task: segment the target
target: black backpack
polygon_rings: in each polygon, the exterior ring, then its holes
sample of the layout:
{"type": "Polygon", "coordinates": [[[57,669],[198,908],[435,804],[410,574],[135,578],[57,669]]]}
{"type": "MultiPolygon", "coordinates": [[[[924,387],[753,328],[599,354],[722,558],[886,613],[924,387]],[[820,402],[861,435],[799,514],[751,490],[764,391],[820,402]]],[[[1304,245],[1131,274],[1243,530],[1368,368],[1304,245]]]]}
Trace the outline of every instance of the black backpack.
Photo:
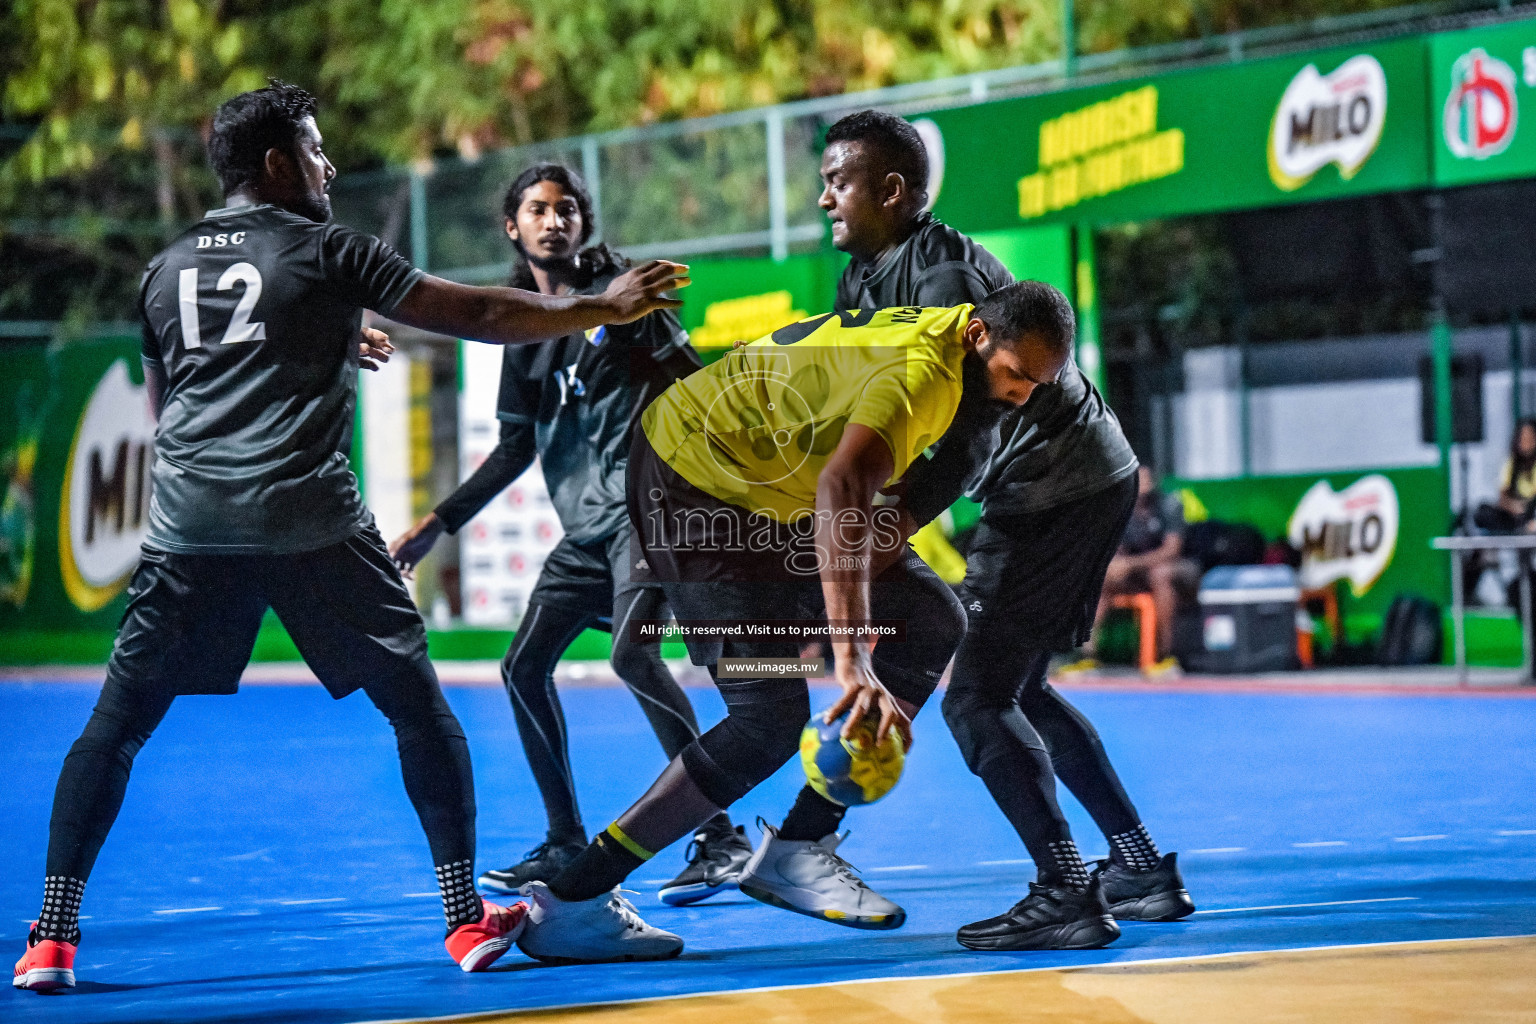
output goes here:
{"type": "Polygon", "coordinates": [[[1198,562],[1203,572],[1218,566],[1235,566],[1259,564],[1264,561],[1266,544],[1263,535],[1255,528],[1247,524],[1222,522],[1218,520],[1206,520],[1185,526],[1182,542],[1182,555],[1198,562]]]}
{"type": "Polygon", "coordinates": [[[1443,634],[1441,611],[1437,604],[1421,596],[1410,594],[1398,594],[1390,604],[1384,619],[1377,651],[1377,662],[1384,666],[1400,666],[1437,664],[1442,660],[1443,634]]]}

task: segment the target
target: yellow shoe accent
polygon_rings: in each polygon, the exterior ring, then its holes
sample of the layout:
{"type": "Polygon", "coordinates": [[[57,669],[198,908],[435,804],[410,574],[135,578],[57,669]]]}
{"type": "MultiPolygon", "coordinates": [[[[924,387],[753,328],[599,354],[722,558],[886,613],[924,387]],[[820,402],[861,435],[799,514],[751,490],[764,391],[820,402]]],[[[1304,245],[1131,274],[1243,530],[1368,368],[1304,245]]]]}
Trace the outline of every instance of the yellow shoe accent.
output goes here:
{"type": "Polygon", "coordinates": [[[832,909],[823,910],[823,914],[827,919],[834,920],[840,920],[848,916],[845,912],[832,909]]]}
{"type": "Polygon", "coordinates": [[[1148,678],[1157,679],[1177,678],[1183,675],[1182,667],[1175,657],[1170,656],[1159,661],[1145,671],[1144,675],[1148,678]]]}
{"type": "Polygon", "coordinates": [[[1100,663],[1092,657],[1086,657],[1060,667],[1055,674],[1059,676],[1072,676],[1097,671],[1100,667],[1100,663]]]}

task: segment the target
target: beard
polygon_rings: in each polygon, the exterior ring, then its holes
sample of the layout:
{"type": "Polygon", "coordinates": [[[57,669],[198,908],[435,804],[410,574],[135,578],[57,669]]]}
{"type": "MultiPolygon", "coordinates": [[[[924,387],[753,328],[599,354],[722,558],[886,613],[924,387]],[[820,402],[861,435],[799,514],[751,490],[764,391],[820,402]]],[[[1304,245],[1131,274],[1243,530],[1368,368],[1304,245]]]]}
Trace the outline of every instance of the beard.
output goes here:
{"type": "Polygon", "coordinates": [[[569,254],[555,257],[544,257],[534,255],[521,246],[519,246],[525,259],[532,265],[546,272],[562,272],[580,267],[579,247],[574,247],[569,254]]]}
{"type": "Polygon", "coordinates": [[[333,213],[330,197],[325,191],[311,192],[305,191],[296,201],[292,211],[318,223],[327,223],[332,219],[333,213]]]}

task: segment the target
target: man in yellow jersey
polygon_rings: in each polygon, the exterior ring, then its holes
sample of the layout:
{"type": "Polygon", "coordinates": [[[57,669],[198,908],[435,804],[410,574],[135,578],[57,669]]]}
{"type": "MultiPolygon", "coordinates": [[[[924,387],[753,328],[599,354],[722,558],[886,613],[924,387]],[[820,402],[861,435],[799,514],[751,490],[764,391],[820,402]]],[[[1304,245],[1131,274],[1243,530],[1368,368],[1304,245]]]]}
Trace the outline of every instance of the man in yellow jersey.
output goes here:
{"type": "Polygon", "coordinates": [[[964,614],[953,594],[904,544],[914,522],[878,501],[948,429],[964,392],[981,388],[994,401],[1021,406],[1037,386],[1053,382],[1069,358],[1075,325],[1069,301],[1049,285],[1025,280],[996,291],[976,306],[845,311],[791,324],[676,383],[646,411],[631,453],[628,502],[645,560],[664,586],[696,664],[708,665],[728,708],[725,719],[683,750],[645,794],[553,880],[524,887],[532,908],[520,948],[541,961],[584,962],[669,958],[682,951],[682,939],[644,924],[616,887],[644,861],[744,795],[793,756],[810,707],[804,677],[735,671],[721,657],[754,661],[797,656],[796,628],[815,622],[831,628],[836,680],[844,692],[826,716],[878,714],[880,738],[894,727],[910,743],[910,722],[897,701],[930,692],[964,631],[964,614]],[[875,647],[872,625],[897,629],[875,647]]]}

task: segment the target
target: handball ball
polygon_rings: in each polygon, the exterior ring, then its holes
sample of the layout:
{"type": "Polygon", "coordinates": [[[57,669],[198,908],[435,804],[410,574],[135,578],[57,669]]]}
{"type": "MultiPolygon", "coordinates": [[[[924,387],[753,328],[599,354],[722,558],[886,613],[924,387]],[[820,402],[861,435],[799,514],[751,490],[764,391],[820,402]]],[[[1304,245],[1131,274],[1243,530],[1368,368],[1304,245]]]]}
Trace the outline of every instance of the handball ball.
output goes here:
{"type": "Polygon", "coordinates": [[[879,719],[877,715],[866,716],[856,727],[851,738],[844,739],[840,734],[848,718],[845,713],[829,723],[823,722],[821,714],[815,715],[801,733],[800,756],[810,786],[819,794],[842,806],[857,806],[872,803],[882,798],[897,784],[904,766],[905,750],[900,734],[893,728],[878,747],[875,742],[879,719]]]}

